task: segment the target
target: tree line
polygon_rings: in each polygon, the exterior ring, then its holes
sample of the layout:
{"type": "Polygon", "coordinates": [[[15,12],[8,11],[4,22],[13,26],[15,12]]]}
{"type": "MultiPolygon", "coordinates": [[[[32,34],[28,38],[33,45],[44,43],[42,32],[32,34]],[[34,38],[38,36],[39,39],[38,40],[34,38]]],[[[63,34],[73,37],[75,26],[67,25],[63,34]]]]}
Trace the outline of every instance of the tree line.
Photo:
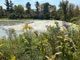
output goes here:
{"type": "Polygon", "coordinates": [[[6,9],[2,9],[4,8],[1,6],[0,7],[0,18],[4,18],[15,19],[51,19],[62,20],[69,21],[73,18],[75,17],[79,17],[80,13],[80,10],[78,9],[80,9],[78,5],[75,5],[71,3],[68,2],[70,1],[65,0],[67,1],[62,0],[59,5],[59,9],[57,9],[55,5],[52,5],[47,2],[47,3],[40,4],[37,0],[37,2],[35,4],[36,9],[32,9],[31,6],[30,2],[27,2],[25,6],[26,6],[26,9],[23,9],[25,8],[21,5],[14,5],[14,4],[11,0],[9,1],[10,0],[5,0],[5,3],[6,9]]]}

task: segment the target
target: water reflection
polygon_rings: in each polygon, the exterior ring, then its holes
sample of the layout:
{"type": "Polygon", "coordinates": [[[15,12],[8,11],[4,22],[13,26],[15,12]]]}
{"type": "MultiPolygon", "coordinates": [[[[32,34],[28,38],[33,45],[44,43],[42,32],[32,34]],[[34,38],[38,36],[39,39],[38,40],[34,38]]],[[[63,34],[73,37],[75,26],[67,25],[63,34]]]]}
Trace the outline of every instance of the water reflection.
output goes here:
{"type": "MultiPolygon", "coordinates": [[[[3,28],[0,28],[0,39],[1,39],[5,36],[7,39],[8,37],[8,35],[10,31],[8,28],[8,30],[3,28]]],[[[16,35],[23,34],[25,32],[21,31],[15,31],[16,35]]]]}
{"type": "Polygon", "coordinates": [[[0,28],[0,38],[4,36],[7,36],[6,31],[4,29],[0,28]]]}

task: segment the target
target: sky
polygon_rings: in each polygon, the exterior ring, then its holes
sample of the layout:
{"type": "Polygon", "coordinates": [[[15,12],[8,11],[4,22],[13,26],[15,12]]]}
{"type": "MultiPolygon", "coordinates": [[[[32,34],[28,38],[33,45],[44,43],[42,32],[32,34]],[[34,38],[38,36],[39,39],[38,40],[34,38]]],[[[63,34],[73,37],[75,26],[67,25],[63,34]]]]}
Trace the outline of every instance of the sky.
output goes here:
{"type": "MultiPolygon", "coordinates": [[[[47,2],[48,2],[52,5],[56,5],[57,8],[59,8],[59,5],[60,1],[63,1],[61,0],[13,0],[11,1],[15,4],[13,5],[19,5],[19,4],[23,6],[25,8],[26,3],[29,2],[31,3],[31,7],[34,8],[35,8],[35,2],[37,1],[41,4],[47,2]]],[[[79,5],[80,7],[80,0],[69,0],[70,3],[74,3],[75,5],[79,5]]],[[[3,8],[6,8],[5,4],[5,0],[0,0],[0,6],[3,6],[3,8]]],[[[11,0],[9,0],[9,1],[10,1],[11,0]]]]}

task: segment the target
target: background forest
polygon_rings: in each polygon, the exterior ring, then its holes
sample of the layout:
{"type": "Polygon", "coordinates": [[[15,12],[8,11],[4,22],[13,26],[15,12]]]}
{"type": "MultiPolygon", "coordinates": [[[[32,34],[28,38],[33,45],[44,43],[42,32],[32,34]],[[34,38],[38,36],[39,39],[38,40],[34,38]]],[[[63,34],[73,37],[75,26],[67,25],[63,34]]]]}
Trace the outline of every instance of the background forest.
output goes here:
{"type": "Polygon", "coordinates": [[[5,0],[5,3],[6,9],[2,9],[4,8],[1,6],[0,7],[0,18],[4,18],[15,19],[51,19],[62,20],[70,22],[78,20],[77,21],[80,19],[80,9],[78,5],[74,5],[73,3],[69,3],[69,1],[67,0],[66,1],[62,0],[59,5],[59,6],[58,10],[55,5],[52,5],[47,2],[48,3],[39,4],[41,3],[37,2],[35,4],[35,9],[32,9],[31,6],[30,2],[27,2],[25,6],[26,6],[26,9],[23,9],[25,8],[21,5],[14,5],[14,4],[11,0],[9,1],[10,0],[5,0]]]}

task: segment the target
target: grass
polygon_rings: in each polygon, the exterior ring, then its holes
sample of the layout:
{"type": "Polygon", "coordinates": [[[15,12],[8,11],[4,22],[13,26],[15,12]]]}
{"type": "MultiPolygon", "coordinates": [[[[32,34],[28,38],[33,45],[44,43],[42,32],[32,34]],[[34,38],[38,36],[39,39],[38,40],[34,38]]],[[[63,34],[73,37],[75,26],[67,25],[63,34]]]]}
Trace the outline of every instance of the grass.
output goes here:
{"type": "Polygon", "coordinates": [[[32,19],[14,19],[4,18],[0,18],[0,20],[34,20],[32,19]]]}

